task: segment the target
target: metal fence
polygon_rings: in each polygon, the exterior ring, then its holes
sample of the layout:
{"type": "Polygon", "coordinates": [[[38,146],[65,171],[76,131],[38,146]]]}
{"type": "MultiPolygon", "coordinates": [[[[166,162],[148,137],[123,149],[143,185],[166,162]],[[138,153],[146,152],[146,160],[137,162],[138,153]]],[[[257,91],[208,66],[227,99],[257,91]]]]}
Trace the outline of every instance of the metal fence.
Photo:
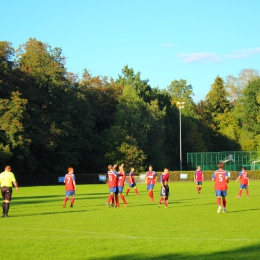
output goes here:
{"type": "Polygon", "coordinates": [[[221,161],[225,162],[225,170],[236,171],[241,170],[242,167],[246,167],[246,169],[251,170],[260,170],[260,152],[254,151],[226,151],[224,152],[209,152],[191,153],[187,153],[187,166],[189,170],[196,169],[199,164],[204,170],[216,170],[218,162],[221,161]]]}

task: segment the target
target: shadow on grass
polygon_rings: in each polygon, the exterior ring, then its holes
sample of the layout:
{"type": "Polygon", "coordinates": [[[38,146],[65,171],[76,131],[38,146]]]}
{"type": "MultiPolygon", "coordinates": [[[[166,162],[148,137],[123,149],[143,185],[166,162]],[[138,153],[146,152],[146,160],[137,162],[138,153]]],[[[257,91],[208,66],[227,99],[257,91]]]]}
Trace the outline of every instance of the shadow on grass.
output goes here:
{"type": "Polygon", "coordinates": [[[260,244],[254,244],[256,245],[247,246],[239,248],[234,250],[230,250],[226,249],[220,252],[219,252],[208,254],[199,253],[195,254],[179,254],[175,253],[171,254],[166,254],[157,256],[145,255],[141,253],[132,254],[128,255],[113,256],[93,258],[89,258],[92,260],[98,260],[96,259],[105,260],[119,260],[123,259],[132,260],[156,260],[167,259],[171,260],[172,259],[177,260],[175,259],[188,260],[217,260],[222,259],[243,260],[247,259],[254,260],[258,260],[260,256],[260,244]]]}

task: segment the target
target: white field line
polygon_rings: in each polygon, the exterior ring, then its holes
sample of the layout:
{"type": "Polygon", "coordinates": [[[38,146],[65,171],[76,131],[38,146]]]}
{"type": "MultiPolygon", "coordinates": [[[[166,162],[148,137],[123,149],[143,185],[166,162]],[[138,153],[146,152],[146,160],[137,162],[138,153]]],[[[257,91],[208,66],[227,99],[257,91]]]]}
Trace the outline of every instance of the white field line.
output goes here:
{"type": "MultiPolygon", "coordinates": [[[[119,238],[130,239],[161,240],[165,239],[165,237],[151,236],[134,236],[119,234],[106,233],[87,231],[69,230],[53,229],[35,228],[29,229],[31,228],[13,228],[7,227],[9,228],[2,227],[1,231],[5,230],[8,231],[13,230],[31,232],[30,236],[18,236],[14,234],[6,233],[5,237],[14,238],[29,238],[33,239],[35,238],[40,239],[38,238],[45,239],[53,239],[68,238],[70,237],[74,239],[80,239],[87,238],[94,239],[119,238]],[[55,234],[52,236],[49,234],[48,236],[44,235],[40,236],[35,234],[36,231],[43,232],[52,232],[55,234]],[[68,235],[61,236],[61,233],[71,233],[68,235]],[[80,232],[83,235],[79,235],[80,232]],[[75,232],[77,234],[75,237],[75,232]]],[[[215,241],[257,241],[259,242],[259,238],[213,238],[191,237],[170,237],[168,233],[168,238],[172,240],[192,240],[215,241]]]]}

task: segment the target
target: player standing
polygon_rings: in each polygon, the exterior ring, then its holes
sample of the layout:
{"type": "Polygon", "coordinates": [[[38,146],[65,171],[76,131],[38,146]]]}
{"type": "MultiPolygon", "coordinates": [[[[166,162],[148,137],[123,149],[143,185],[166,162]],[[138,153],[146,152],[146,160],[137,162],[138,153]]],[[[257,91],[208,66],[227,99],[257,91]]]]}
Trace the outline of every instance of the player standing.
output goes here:
{"type": "Polygon", "coordinates": [[[65,176],[64,180],[66,193],[66,198],[65,196],[63,206],[65,209],[66,205],[66,204],[69,198],[69,196],[71,196],[71,200],[70,207],[73,207],[74,205],[75,196],[76,186],[74,171],[72,167],[70,167],[68,168],[68,172],[65,176]]]}
{"type": "MultiPolygon", "coordinates": [[[[124,186],[124,183],[126,178],[124,168],[124,164],[121,164],[119,168],[119,172],[117,178],[118,176],[117,181],[117,191],[120,197],[124,203],[124,206],[127,207],[127,203],[123,195],[122,194],[124,186]]],[[[117,200],[117,207],[120,207],[119,200],[117,200]]]]}
{"type": "Polygon", "coordinates": [[[161,204],[164,199],[165,208],[168,208],[168,204],[169,190],[168,181],[169,183],[169,172],[168,168],[165,168],[163,173],[161,174],[160,178],[161,190],[160,194],[161,198],[158,205],[160,207],[161,204]]]}
{"type": "Polygon", "coordinates": [[[212,176],[212,180],[215,181],[215,186],[214,186],[217,198],[217,202],[218,208],[217,213],[220,213],[221,209],[221,198],[222,196],[223,213],[226,213],[226,200],[227,192],[228,186],[227,188],[228,178],[228,174],[224,169],[225,164],[223,162],[219,162],[218,164],[218,168],[220,168],[214,172],[212,176]]]}
{"type": "Polygon", "coordinates": [[[247,172],[245,167],[242,167],[242,171],[239,174],[239,176],[237,180],[236,179],[236,183],[240,178],[240,189],[237,197],[240,198],[242,194],[242,189],[245,189],[246,193],[246,196],[249,197],[248,184],[249,186],[249,176],[247,172]]]}
{"type": "Polygon", "coordinates": [[[14,185],[16,189],[17,193],[18,191],[18,185],[15,177],[13,173],[12,171],[11,173],[11,168],[10,166],[6,166],[5,169],[0,175],[1,192],[3,200],[2,208],[3,210],[3,217],[6,218],[8,217],[8,213],[10,208],[10,204],[12,197],[12,186],[14,185]]]}
{"type": "Polygon", "coordinates": [[[196,183],[196,185],[197,193],[200,194],[202,187],[202,182],[204,178],[203,171],[202,173],[201,166],[198,166],[197,169],[194,174],[194,180],[196,183]]]}
{"type": "Polygon", "coordinates": [[[153,168],[151,164],[149,167],[149,171],[146,172],[146,176],[145,178],[146,180],[148,193],[150,198],[151,202],[154,202],[153,191],[154,186],[157,178],[157,175],[155,171],[153,171],[153,168]]]}
{"type": "Polygon", "coordinates": [[[135,171],[134,167],[131,167],[131,171],[130,171],[128,180],[129,186],[126,192],[126,195],[128,195],[128,192],[129,194],[131,188],[134,187],[134,188],[136,195],[139,195],[136,185],[134,175],[134,169],[135,171]]]}
{"type": "Polygon", "coordinates": [[[107,206],[110,207],[110,201],[114,199],[114,196],[117,190],[117,176],[118,174],[115,169],[115,165],[114,167],[114,169],[112,165],[108,165],[108,174],[107,172],[108,178],[108,185],[110,193],[110,194],[106,203],[107,206]]]}

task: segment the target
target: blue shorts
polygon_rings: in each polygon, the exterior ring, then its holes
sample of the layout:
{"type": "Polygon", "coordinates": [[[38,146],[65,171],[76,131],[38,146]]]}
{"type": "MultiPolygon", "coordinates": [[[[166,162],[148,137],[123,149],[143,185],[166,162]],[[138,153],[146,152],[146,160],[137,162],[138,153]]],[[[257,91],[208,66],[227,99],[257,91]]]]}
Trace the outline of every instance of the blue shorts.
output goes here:
{"type": "Polygon", "coordinates": [[[74,196],[75,194],[75,190],[66,190],[66,196],[74,196]]]}
{"type": "Polygon", "coordinates": [[[118,190],[118,193],[122,193],[124,188],[123,186],[119,186],[116,188],[118,188],[117,192],[118,190]]]}
{"type": "Polygon", "coordinates": [[[135,187],[136,185],[136,183],[135,182],[131,183],[133,184],[129,183],[129,187],[135,187]]]}
{"type": "Polygon", "coordinates": [[[117,187],[112,187],[114,188],[109,188],[110,193],[115,193],[117,191],[117,187]]]}
{"type": "Polygon", "coordinates": [[[227,196],[227,190],[216,190],[215,193],[216,191],[216,196],[223,196],[223,197],[227,196]]]}
{"type": "Polygon", "coordinates": [[[248,189],[248,185],[240,184],[240,189],[248,189]]]}
{"type": "Polygon", "coordinates": [[[154,188],[154,184],[151,184],[147,185],[147,190],[152,190],[154,188]]]}
{"type": "Polygon", "coordinates": [[[202,185],[202,181],[197,181],[196,184],[198,185],[202,185]]]}

